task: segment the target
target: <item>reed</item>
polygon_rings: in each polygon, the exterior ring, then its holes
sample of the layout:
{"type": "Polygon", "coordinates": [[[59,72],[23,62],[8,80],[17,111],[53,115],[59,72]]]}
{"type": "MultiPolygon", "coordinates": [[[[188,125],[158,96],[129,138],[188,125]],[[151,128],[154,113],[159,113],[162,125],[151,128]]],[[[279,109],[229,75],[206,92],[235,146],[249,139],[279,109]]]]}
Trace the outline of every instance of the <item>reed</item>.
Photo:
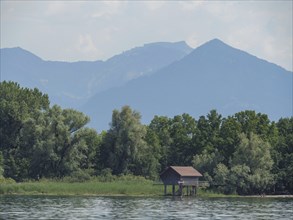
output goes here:
{"type": "MultiPolygon", "coordinates": [[[[0,179],[0,194],[36,195],[93,195],[114,196],[118,195],[137,196],[162,196],[164,193],[164,186],[160,184],[156,184],[152,181],[139,176],[128,175],[118,176],[111,175],[107,176],[98,176],[86,181],[76,182],[76,178],[67,177],[62,179],[42,179],[39,181],[30,181],[18,183],[11,179],[0,179]]],[[[227,195],[199,188],[197,191],[198,196],[203,197],[237,197],[237,195],[227,195]]],[[[172,186],[167,186],[167,195],[172,195],[172,186]]]]}
{"type": "Polygon", "coordinates": [[[159,185],[154,185],[152,181],[123,180],[120,180],[108,182],[101,182],[93,180],[85,182],[67,182],[61,181],[45,180],[47,181],[26,182],[18,183],[0,184],[0,194],[12,194],[35,195],[43,194],[48,195],[146,195],[144,196],[162,195],[163,191],[163,187],[159,185]]]}

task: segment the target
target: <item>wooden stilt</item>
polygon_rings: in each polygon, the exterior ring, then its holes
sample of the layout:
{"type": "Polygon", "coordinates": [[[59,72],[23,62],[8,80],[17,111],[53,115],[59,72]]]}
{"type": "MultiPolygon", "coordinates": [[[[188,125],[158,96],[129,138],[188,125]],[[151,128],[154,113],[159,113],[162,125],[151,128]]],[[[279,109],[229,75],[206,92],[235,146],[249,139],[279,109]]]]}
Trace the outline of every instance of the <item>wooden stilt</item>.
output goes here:
{"type": "Polygon", "coordinates": [[[175,185],[172,185],[172,195],[175,196],[175,185]]]}
{"type": "Polygon", "coordinates": [[[195,187],[197,186],[192,186],[192,194],[194,197],[195,193],[195,187]]]}
{"type": "Polygon", "coordinates": [[[164,185],[164,194],[166,197],[167,193],[167,185],[164,185]]]}

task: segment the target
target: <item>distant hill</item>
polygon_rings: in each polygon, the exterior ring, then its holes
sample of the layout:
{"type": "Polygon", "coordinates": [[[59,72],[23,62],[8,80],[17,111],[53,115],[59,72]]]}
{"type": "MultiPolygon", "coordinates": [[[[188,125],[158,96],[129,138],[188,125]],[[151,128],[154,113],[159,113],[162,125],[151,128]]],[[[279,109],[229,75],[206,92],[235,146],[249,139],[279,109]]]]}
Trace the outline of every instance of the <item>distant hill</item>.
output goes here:
{"type": "Polygon", "coordinates": [[[188,113],[196,117],[207,114],[211,109],[215,109],[224,116],[233,114],[242,110],[253,110],[270,115],[270,119],[277,120],[282,117],[292,116],[292,72],[287,71],[281,67],[234,48],[217,39],[214,39],[193,50],[185,42],[169,43],[163,42],[148,44],[124,52],[105,61],[92,61],[68,62],[46,61],[27,51],[20,48],[9,48],[1,49],[1,80],[12,80],[18,82],[22,86],[32,88],[36,87],[49,95],[52,104],[57,104],[63,107],[77,108],[90,116],[92,120],[90,125],[100,130],[107,129],[111,118],[112,110],[116,108],[120,109],[124,105],[128,105],[141,112],[144,123],[148,123],[156,115],[165,115],[171,117],[178,114],[188,113]]]}
{"type": "Polygon", "coordinates": [[[282,117],[288,117],[292,116],[292,72],[287,71],[279,66],[258,58],[240,50],[234,48],[217,39],[214,39],[193,50],[190,54],[149,76],[145,76],[129,82],[123,86],[114,88],[101,92],[90,98],[91,99],[80,109],[92,117],[92,126],[102,129],[108,129],[108,125],[111,120],[112,110],[116,108],[120,109],[122,105],[129,105],[133,108],[141,112],[144,123],[149,123],[152,118],[156,115],[165,115],[171,117],[178,114],[188,113],[196,117],[207,114],[211,109],[215,109],[225,116],[230,115],[243,110],[254,110],[268,115],[270,119],[277,120],[282,117]]]}
{"type": "Polygon", "coordinates": [[[146,75],[150,75],[161,68],[170,64],[175,61],[179,60],[192,51],[192,49],[185,42],[169,43],[162,42],[149,44],[129,50],[113,57],[106,61],[99,61],[89,62],[85,61],[69,63],[71,62],[45,61],[33,54],[21,48],[7,48],[1,49],[1,81],[6,80],[10,80],[18,82],[22,86],[32,88],[36,87],[49,95],[52,104],[57,104],[63,107],[77,108],[86,102],[91,96],[108,89],[122,85],[131,80],[146,75]]]}

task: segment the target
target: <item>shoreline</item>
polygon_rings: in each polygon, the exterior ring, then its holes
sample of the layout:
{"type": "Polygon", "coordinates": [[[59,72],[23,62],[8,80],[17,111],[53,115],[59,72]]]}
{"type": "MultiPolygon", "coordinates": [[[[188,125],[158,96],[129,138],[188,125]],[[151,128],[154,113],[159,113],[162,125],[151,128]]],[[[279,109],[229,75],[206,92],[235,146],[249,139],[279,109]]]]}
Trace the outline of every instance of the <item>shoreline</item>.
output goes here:
{"type": "MultiPolygon", "coordinates": [[[[55,193],[41,193],[33,192],[21,193],[17,193],[13,192],[15,193],[8,193],[0,194],[0,198],[2,196],[53,196],[70,197],[74,196],[79,197],[84,197],[82,196],[89,197],[143,197],[147,198],[148,197],[169,198],[179,198],[181,197],[179,196],[166,195],[160,194],[162,195],[154,194],[102,194],[74,193],[63,194],[55,193]]],[[[293,195],[267,195],[263,196],[257,195],[227,195],[223,194],[213,195],[202,193],[201,195],[191,196],[182,196],[181,198],[242,198],[240,199],[245,198],[250,199],[248,198],[267,199],[293,199],[293,195]]]]}
{"type": "MultiPolygon", "coordinates": [[[[128,197],[126,196],[135,197],[173,197],[169,188],[166,196],[164,196],[163,186],[158,185],[154,185],[152,181],[130,180],[125,180],[123,181],[101,182],[97,181],[79,182],[66,182],[44,181],[38,182],[6,183],[0,183],[0,196],[6,195],[31,196],[90,196],[113,197],[128,197]]],[[[258,195],[237,195],[235,194],[227,195],[219,193],[207,191],[199,188],[196,197],[201,198],[282,198],[293,199],[293,195],[288,194],[286,195],[272,195],[268,194],[258,195]]],[[[191,198],[193,197],[184,195],[185,198],[191,198]]],[[[180,197],[179,195],[174,197],[180,197]]]]}
{"type": "Polygon", "coordinates": [[[249,195],[245,196],[241,196],[243,197],[256,198],[293,198],[293,195],[249,195]]]}

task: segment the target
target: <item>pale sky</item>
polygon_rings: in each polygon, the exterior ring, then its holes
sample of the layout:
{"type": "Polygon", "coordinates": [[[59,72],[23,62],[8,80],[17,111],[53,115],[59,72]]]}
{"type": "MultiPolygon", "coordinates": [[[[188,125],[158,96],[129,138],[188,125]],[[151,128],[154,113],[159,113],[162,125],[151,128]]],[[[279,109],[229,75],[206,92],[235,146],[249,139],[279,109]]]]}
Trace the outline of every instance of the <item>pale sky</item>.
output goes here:
{"type": "Polygon", "coordinates": [[[1,48],[18,47],[28,50],[46,60],[70,61],[87,60],[105,60],[128,49],[152,42],[168,42],[185,41],[194,48],[210,40],[217,38],[232,46],[248,52],[253,55],[279,65],[292,72],[292,18],[292,0],[284,1],[35,1],[24,0],[20,1],[1,1],[1,48]]]}

